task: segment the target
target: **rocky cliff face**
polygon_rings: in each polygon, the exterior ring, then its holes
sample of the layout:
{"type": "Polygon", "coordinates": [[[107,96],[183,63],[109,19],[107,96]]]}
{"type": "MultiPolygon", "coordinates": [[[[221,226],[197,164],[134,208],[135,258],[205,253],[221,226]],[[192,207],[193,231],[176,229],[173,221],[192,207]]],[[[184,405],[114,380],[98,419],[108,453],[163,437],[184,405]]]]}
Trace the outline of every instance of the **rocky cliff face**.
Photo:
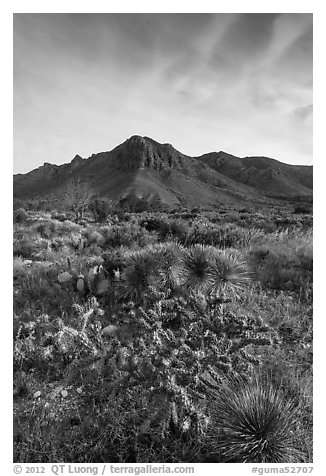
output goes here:
{"type": "Polygon", "coordinates": [[[179,152],[169,144],[160,144],[149,138],[135,135],[117,147],[111,152],[112,156],[112,160],[111,164],[118,170],[125,171],[133,171],[139,169],[145,169],[159,171],[165,171],[171,169],[184,170],[192,159],[179,152]]]}

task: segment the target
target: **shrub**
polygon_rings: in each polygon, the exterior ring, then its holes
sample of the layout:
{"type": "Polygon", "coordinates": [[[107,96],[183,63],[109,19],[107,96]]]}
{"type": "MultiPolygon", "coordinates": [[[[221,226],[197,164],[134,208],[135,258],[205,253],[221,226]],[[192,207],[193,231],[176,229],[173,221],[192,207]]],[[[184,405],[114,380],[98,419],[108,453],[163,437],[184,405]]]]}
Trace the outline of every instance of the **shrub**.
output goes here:
{"type": "Polygon", "coordinates": [[[13,222],[16,223],[24,223],[26,222],[28,218],[28,214],[26,212],[24,208],[20,208],[16,210],[14,210],[13,217],[13,222]]]}
{"type": "Polygon", "coordinates": [[[308,284],[312,282],[313,260],[312,236],[309,233],[301,235],[280,235],[280,237],[274,236],[277,240],[263,243],[252,248],[248,254],[254,274],[258,280],[274,289],[289,289],[298,292],[308,284]]]}
{"type": "Polygon", "coordinates": [[[296,463],[301,462],[301,456],[296,446],[300,436],[298,432],[298,417],[295,402],[290,399],[286,399],[281,389],[273,386],[270,382],[256,377],[251,382],[240,378],[222,386],[209,397],[211,422],[210,434],[212,451],[219,462],[248,463],[296,463]]]}
{"type": "Polygon", "coordinates": [[[33,254],[36,250],[35,242],[31,237],[27,236],[26,236],[19,240],[14,240],[13,249],[13,255],[16,256],[20,256],[20,257],[25,259],[29,259],[33,257],[33,254]]]}
{"type": "Polygon", "coordinates": [[[144,227],[147,231],[151,232],[154,231],[158,232],[161,228],[163,223],[163,219],[155,217],[149,217],[144,219],[140,221],[140,226],[144,227]]]}
{"type": "Polygon", "coordinates": [[[44,238],[51,238],[55,232],[56,230],[56,226],[55,222],[51,221],[44,221],[37,225],[35,229],[37,233],[38,233],[44,238]]]}
{"type": "Polygon", "coordinates": [[[200,244],[211,245],[223,249],[249,246],[251,243],[262,235],[262,231],[255,229],[247,229],[233,225],[227,224],[218,226],[214,226],[209,223],[204,224],[202,223],[196,223],[190,230],[186,240],[187,244],[200,244]]]}
{"type": "Polygon", "coordinates": [[[125,253],[122,248],[118,249],[108,250],[104,252],[102,256],[103,258],[103,267],[105,271],[111,280],[113,280],[116,272],[121,273],[125,266],[125,253]]]}
{"type": "Polygon", "coordinates": [[[298,205],[294,210],[293,213],[296,214],[310,214],[312,212],[311,208],[302,205],[298,205]]]}
{"type": "Polygon", "coordinates": [[[155,216],[144,219],[140,221],[140,225],[148,231],[154,231],[158,232],[160,241],[164,241],[173,238],[182,243],[185,243],[189,232],[189,227],[187,223],[181,220],[170,219],[165,217],[159,218],[155,216]]]}
{"type": "Polygon", "coordinates": [[[51,219],[57,220],[61,222],[63,222],[67,220],[67,218],[66,214],[58,212],[52,212],[51,217],[51,219]]]}
{"type": "Polygon", "coordinates": [[[14,301],[14,310],[21,313],[27,310],[33,315],[36,311],[41,312],[45,312],[50,315],[58,315],[58,313],[70,311],[72,303],[75,297],[72,292],[61,288],[57,283],[58,270],[54,267],[40,264],[35,264],[31,263],[29,268],[26,270],[24,275],[18,274],[16,281],[16,288],[17,292],[14,301]]]}
{"type": "Polygon", "coordinates": [[[112,213],[112,207],[113,205],[111,201],[97,199],[90,203],[89,207],[92,212],[94,215],[94,217],[97,222],[101,222],[105,221],[108,216],[112,213]]]}
{"type": "Polygon", "coordinates": [[[241,256],[230,252],[222,251],[210,246],[196,244],[185,250],[182,255],[180,273],[182,286],[190,290],[199,290],[222,295],[230,293],[235,296],[238,290],[242,289],[248,282],[249,277],[246,265],[241,256]]]}
{"type": "Polygon", "coordinates": [[[140,246],[144,246],[148,244],[153,240],[150,234],[143,229],[138,225],[125,223],[127,224],[115,225],[108,227],[104,227],[99,230],[103,236],[105,241],[104,247],[116,247],[127,246],[132,247],[136,245],[140,246]]]}
{"type": "Polygon", "coordinates": [[[185,243],[187,239],[187,236],[189,232],[189,227],[185,222],[180,220],[181,221],[172,221],[170,224],[170,231],[169,231],[174,238],[182,243],[185,243]]]}
{"type": "Polygon", "coordinates": [[[74,306],[78,314],[74,320],[61,326],[60,338],[62,345],[74,348],[74,352],[66,351],[73,359],[67,370],[65,383],[70,384],[88,386],[92,397],[96,394],[106,399],[111,395],[122,395],[127,409],[133,399],[142,404],[142,409],[138,423],[138,433],[164,438],[171,437],[171,426],[179,434],[194,431],[201,435],[208,423],[204,402],[207,389],[221,384],[225,375],[237,373],[246,373],[252,364],[258,361],[249,350],[252,345],[267,345],[271,343],[270,329],[257,321],[240,319],[236,321],[234,317],[223,312],[220,320],[216,319],[217,308],[209,308],[192,297],[186,301],[182,298],[174,298],[156,302],[147,309],[136,306],[131,302],[119,308],[116,314],[111,315],[109,325],[103,328],[100,321],[96,316],[101,316],[93,299],[83,305],[74,306]],[[199,314],[199,306],[203,310],[199,314]]]}

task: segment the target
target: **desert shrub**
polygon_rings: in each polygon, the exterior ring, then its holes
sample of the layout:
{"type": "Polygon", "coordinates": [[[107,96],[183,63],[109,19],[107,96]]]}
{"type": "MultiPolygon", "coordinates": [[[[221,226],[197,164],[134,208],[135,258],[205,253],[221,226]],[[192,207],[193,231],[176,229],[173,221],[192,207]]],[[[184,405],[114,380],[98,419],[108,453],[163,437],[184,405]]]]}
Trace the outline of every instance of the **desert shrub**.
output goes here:
{"type": "Polygon", "coordinates": [[[57,282],[58,269],[57,267],[38,264],[29,267],[23,278],[16,280],[16,286],[17,292],[14,301],[14,310],[17,314],[23,311],[27,305],[32,312],[44,312],[52,316],[70,309],[74,299],[74,296],[72,292],[59,286],[57,282]]]}
{"type": "MultiPolygon", "coordinates": [[[[187,223],[181,219],[171,219],[163,216],[159,217],[154,216],[146,218],[140,221],[140,226],[144,227],[146,230],[151,232],[154,231],[158,233],[160,241],[164,241],[168,240],[172,238],[185,244],[189,231],[189,227],[187,223]]],[[[176,216],[179,214],[175,214],[175,218],[176,216]]]]}
{"type": "Polygon", "coordinates": [[[311,208],[308,207],[303,205],[299,205],[295,207],[293,211],[294,214],[311,214],[312,211],[311,208]]]}
{"type": "Polygon", "coordinates": [[[294,344],[297,351],[293,353],[293,345],[286,344],[279,348],[270,348],[268,352],[263,351],[261,357],[262,361],[261,372],[263,376],[268,378],[272,385],[282,390],[283,394],[295,404],[297,415],[297,428],[300,433],[296,443],[297,448],[299,449],[305,462],[312,462],[313,444],[313,402],[312,367],[312,349],[301,345],[301,343],[294,344]]]}
{"type": "Polygon", "coordinates": [[[56,231],[58,235],[66,235],[72,233],[76,233],[81,232],[82,227],[79,225],[69,220],[65,220],[65,221],[58,224],[57,225],[56,231]]]}
{"type": "Polygon", "coordinates": [[[195,223],[189,232],[186,240],[187,244],[196,244],[196,243],[214,246],[220,248],[232,248],[249,246],[253,241],[259,238],[262,234],[261,230],[253,229],[247,229],[239,227],[235,225],[225,224],[217,227],[208,223],[204,224],[200,223],[195,223]]]}
{"type": "Polygon", "coordinates": [[[122,271],[116,286],[118,299],[123,300],[127,299],[135,301],[137,303],[143,303],[149,299],[156,299],[161,295],[167,295],[178,287],[179,283],[178,277],[180,272],[179,266],[182,250],[176,245],[172,243],[166,243],[164,244],[154,244],[143,249],[131,252],[125,254],[122,271]]]}
{"type": "Polygon", "coordinates": [[[161,227],[162,227],[163,219],[159,217],[154,216],[150,216],[145,218],[140,221],[140,226],[144,227],[146,230],[150,232],[155,231],[157,232],[160,231],[161,227]]]}
{"type": "Polygon", "coordinates": [[[51,219],[58,220],[59,222],[63,222],[67,220],[67,217],[65,213],[55,211],[51,213],[51,219]]]}
{"type": "Polygon", "coordinates": [[[112,213],[113,206],[112,202],[105,200],[95,199],[97,200],[94,200],[90,203],[89,208],[93,214],[96,221],[98,222],[102,222],[106,220],[108,216],[112,213]]]}
{"type": "Polygon", "coordinates": [[[19,208],[13,211],[13,222],[15,223],[19,223],[21,224],[26,222],[28,218],[28,215],[24,208],[19,208]]]}
{"type": "Polygon", "coordinates": [[[40,234],[43,238],[51,238],[54,234],[56,230],[56,226],[55,222],[51,221],[43,221],[36,226],[35,231],[40,234]]]}
{"type": "Polygon", "coordinates": [[[297,463],[302,461],[302,457],[297,448],[298,441],[300,437],[298,430],[298,415],[295,402],[291,399],[285,397],[281,389],[272,385],[270,381],[255,377],[251,382],[240,378],[222,386],[210,396],[210,414],[212,419],[210,432],[212,449],[216,456],[218,462],[249,463],[297,463]]]}
{"type": "Polygon", "coordinates": [[[132,247],[136,245],[141,246],[141,247],[146,245],[153,241],[151,235],[138,225],[125,223],[127,224],[114,225],[109,227],[102,227],[99,231],[103,236],[105,241],[103,246],[106,248],[110,247],[114,248],[115,247],[127,246],[132,247]]]}
{"type": "Polygon", "coordinates": [[[58,251],[63,249],[65,245],[65,241],[64,238],[60,237],[55,237],[57,238],[52,239],[50,243],[51,250],[58,251]]]}
{"type": "Polygon", "coordinates": [[[14,257],[13,262],[13,278],[14,282],[17,280],[24,279],[28,273],[28,265],[26,265],[26,261],[20,256],[16,257],[14,257]]]}
{"type": "Polygon", "coordinates": [[[102,256],[103,258],[103,267],[105,271],[111,280],[115,278],[116,272],[121,273],[125,266],[125,250],[122,248],[114,249],[105,251],[102,256]]]}
{"type": "Polygon", "coordinates": [[[92,227],[88,227],[83,230],[82,235],[85,241],[85,246],[88,245],[95,244],[99,244],[103,246],[105,243],[105,239],[102,233],[101,233],[95,228],[92,227]]]}
{"type": "Polygon", "coordinates": [[[188,233],[189,233],[189,226],[183,221],[182,220],[178,221],[175,220],[170,223],[170,232],[173,238],[182,243],[186,241],[188,233]]]}
{"type": "Polygon", "coordinates": [[[308,284],[312,284],[313,261],[312,238],[309,234],[301,236],[294,236],[290,235],[282,237],[276,241],[271,241],[267,243],[252,247],[249,255],[256,278],[264,284],[276,289],[287,289],[299,291],[308,284]]]}
{"type": "Polygon", "coordinates": [[[37,248],[34,240],[29,236],[22,237],[24,238],[14,240],[13,249],[13,255],[15,256],[19,256],[25,259],[30,259],[33,257],[33,253],[36,252],[37,248]]]}
{"type": "Polygon", "coordinates": [[[277,228],[278,229],[287,228],[291,230],[295,229],[295,228],[299,229],[302,228],[302,224],[301,217],[298,216],[294,214],[289,213],[280,217],[278,216],[274,218],[274,222],[277,228]]]}

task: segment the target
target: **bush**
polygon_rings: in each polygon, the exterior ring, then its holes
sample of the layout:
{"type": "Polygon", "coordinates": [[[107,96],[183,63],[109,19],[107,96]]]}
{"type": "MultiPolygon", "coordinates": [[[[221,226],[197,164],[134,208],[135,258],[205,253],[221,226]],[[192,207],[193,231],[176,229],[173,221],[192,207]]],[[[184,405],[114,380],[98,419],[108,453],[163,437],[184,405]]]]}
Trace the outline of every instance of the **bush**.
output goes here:
{"type": "Polygon", "coordinates": [[[144,219],[140,221],[140,226],[144,227],[147,231],[152,232],[152,231],[159,232],[166,222],[161,218],[157,218],[155,215],[154,217],[150,216],[150,217],[144,219]]]}
{"type": "Polygon", "coordinates": [[[222,386],[209,397],[210,413],[211,417],[210,442],[213,453],[218,462],[245,463],[298,463],[302,461],[300,453],[296,446],[301,437],[298,431],[298,415],[295,402],[290,399],[286,399],[281,389],[273,386],[270,382],[256,377],[251,382],[240,378],[222,386]]]}
{"type": "Polygon", "coordinates": [[[33,253],[36,251],[35,241],[33,240],[28,236],[25,237],[19,240],[15,240],[13,246],[13,255],[15,256],[19,256],[22,258],[26,259],[30,259],[33,257],[33,253]]]}
{"type": "Polygon", "coordinates": [[[205,224],[196,222],[190,230],[187,236],[187,244],[197,244],[211,245],[220,248],[232,248],[249,246],[249,245],[263,235],[260,230],[254,228],[250,229],[246,229],[235,225],[227,224],[215,226],[209,223],[205,224]]]}
{"type": "Polygon", "coordinates": [[[28,218],[28,214],[26,212],[24,208],[20,208],[16,210],[14,210],[13,217],[13,222],[18,224],[19,223],[24,223],[26,222],[28,218]]]}
{"type": "Polygon", "coordinates": [[[145,246],[156,239],[150,236],[150,234],[143,229],[138,225],[125,223],[127,224],[124,224],[109,226],[101,228],[99,231],[104,238],[104,247],[116,247],[127,246],[132,247],[137,246],[145,246]]]}
{"type": "Polygon", "coordinates": [[[129,194],[121,199],[118,205],[122,208],[121,209],[127,212],[134,213],[140,213],[142,212],[151,210],[151,205],[146,199],[137,197],[137,196],[133,194],[129,194]]]}
{"type": "Polygon", "coordinates": [[[67,218],[66,214],[58,212],[53,212],[51,215],[51,219],[57,220],[61,222],[63,222],[67,220],[67,218]]]}
{"type": "Polygon", "coordinates": [[[37,233],[39,233],[43,238],[47,238],[47,239],[52,237],[56,230],[56,226],[55,222],[51,221],[45,221],[37,225],[35,229],[37,233]]]}
{"type": "Polygon", "coordinates": [[[300,205],[296,207],[295,208],[293,212],[295,214],[311,214],[312,212],[311,208],[310,208],[306,206],[300,205]]]}
{"type": "Polygon", "coordinates": [[[45,312],[50,315],[59,315],[63,312],[70,311],[72,303],[75,297],[71,290],[60,288],[57,282],[58,271],[54,267],[32,263],[29,268],[24,270],[24,275],[20,272],[17,276],[16,283],[17,292],[14,301],[14,308],[15,312],[24,312],[27,306],[30,311],[32,310],[32,319],[36,310],[39,312],[45,312]]]}
{"type": "Polygon", "coordinates": [[[104,200],[97,199],[90,203],[89,208],[92,212],[96,221],[101,222],[105,221],[108,216],[112,213],[112,203],[105,200],[104,200]]]}
{"type": "Polygon", "coordinates": [[[312,236],[308,234],[300,236],[285,235],[276,241],[271,241],[252,247],[249,253],[249,256],[256,279],[274,289],[289,289],[295,291],[299,291],[308,284],[312,284],[313,260],[312,236]]]}

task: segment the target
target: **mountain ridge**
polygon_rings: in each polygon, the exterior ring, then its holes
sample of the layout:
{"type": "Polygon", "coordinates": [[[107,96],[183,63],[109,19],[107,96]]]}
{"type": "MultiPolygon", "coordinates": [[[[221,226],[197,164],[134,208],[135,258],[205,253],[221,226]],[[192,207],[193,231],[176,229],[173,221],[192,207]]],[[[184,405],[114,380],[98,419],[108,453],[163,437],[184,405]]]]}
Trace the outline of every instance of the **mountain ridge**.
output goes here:
{"type": "Polygon", "coordinates": [[[222,151],[212,152],[195,157],[183,154],[168,143],[162,144],[146,136],[133,135],[110,151],[100,152],[84,158],[77,154],[69,163],[57,165],[46,162],[41,166],[25,174],[14,174],[14,197],[21,198],[44,196],[50,193],[59,194],[68,183],[78,178],[88,183],[97,195],[118,198],[133,193],[150,201],[157,197],[168,205],[175,206],[179,205],[188,206],[198,205],[215,206],[224,203],[234,204],[240,201],[248,201],[258,202],[267,197],[276,197],[290,198],[296,196],[312,198],[312,166],[289,165],[268,157],[238,157],[222,151]]]}

